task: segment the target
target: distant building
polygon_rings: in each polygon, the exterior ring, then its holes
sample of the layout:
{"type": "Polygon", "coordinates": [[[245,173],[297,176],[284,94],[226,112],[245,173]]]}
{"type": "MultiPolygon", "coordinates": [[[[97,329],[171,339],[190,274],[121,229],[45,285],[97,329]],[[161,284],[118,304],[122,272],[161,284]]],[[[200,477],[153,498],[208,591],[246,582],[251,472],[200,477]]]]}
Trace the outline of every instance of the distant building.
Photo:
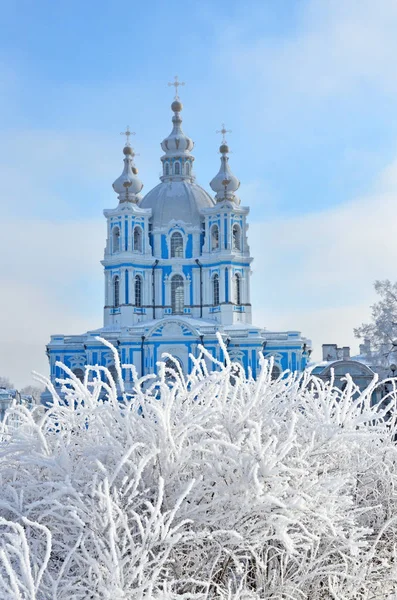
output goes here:
{"type": "Polygon", "coordinates": [[[21,395],[19,391],[15,389],[9,389],[0,387],[0,422],[4,419],[6,411],[12,404],[15,399],[17,404],[24,405],[30,410],[36,405],[35,401],[31,395],[21,395]]]}
{"type": "MultiPolygon", "coordinates": [[[[346,375],[350,375],[357,387],[362,391],[372,382],[377,371],[371,364],[368,358],[368,348],[364,348],[364,345],[360,345],[360,354],[355,356],[350,357],[350,346],[338,347],[337,344],[322,344],[322,361],[317,363],[309,363],[308,366],[312,371],[313,374],[325,381],[330,381],[333,376],[335,387],[343,390],[346,385],[346,375]]],[[[374,401],[381,399],[384,390],[379,387],[373,397],[374,401]]]]}
{"type": "MultiPolygon", "coordinates": [[[[103,262],[105,284],[104,327],[78,335],[53,335],[47,347],[51,380],[59,391],[56,379],[64,375],[57,362],[62,361],[82,380],[86,365],[102,365],[115,372],[113,353],[96,340],[97,335],[106,338],[118,349],[122,363],[133,363],[141,376],[157,372],[157,363],[165,352],[172,354],[186,373],[193,367],[190,355],[197,356],[200,343],[219,361],[224,359],[216,337],[220,332],[231,358],[256,377],[259,365],[259,352],[273,357],[275,375],[286,369],[299,372],[305,368],[311,345],[298,331],[272,332],[252,324],[250,289],[251,264],[253,260],[248,242],[248,207],[242,205],[237,194],[240,183],[229,167],[229,148],[225,139],[226,129],[222,127],[222,143],[220,147],[220,169],[210,183],[214,195],[210,194],[197,183],[194,171],[193,140],[182,131],[182,105],[177,94],[172,104],[172,131],[161,143],[162,150],[160,183],[142,197],[143,184],[138,177],[134,150],[129,143],[130,131],[126,131],[127,143],[124,149],[124,170],[112,185],[119,200],[116,207],[103,211],[107,221],[107,238],[103,262]]],[[[131,372],[124,373],[127,390],[131,384],[131,372]]]]}

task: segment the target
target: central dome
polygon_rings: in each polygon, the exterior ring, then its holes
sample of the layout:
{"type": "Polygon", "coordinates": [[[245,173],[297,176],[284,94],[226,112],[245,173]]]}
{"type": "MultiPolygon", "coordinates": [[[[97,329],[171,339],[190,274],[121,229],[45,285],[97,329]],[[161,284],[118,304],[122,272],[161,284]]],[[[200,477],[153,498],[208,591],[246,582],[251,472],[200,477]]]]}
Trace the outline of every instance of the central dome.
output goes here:
{"type": "Polygon", "coordinates": [[[153,226],[158,227],[173,220],[180,220],[188,224],[199,225],[201,220],[200,213],[202,209],[214,206],[215,202],[207,192],[197,184],[183,180],[177,181],[162,182],[149,192],[146,195],[140,202],[140,207],[146,209],[151,208],[153,217],[153,226]]]}

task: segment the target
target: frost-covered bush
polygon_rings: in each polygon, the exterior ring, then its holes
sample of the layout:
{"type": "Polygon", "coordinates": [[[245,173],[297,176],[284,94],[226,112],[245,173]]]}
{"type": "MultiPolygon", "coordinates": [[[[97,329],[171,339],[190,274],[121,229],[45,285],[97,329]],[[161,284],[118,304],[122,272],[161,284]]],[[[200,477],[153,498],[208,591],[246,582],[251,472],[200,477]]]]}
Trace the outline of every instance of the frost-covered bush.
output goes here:
{"type": "Polygon", "coordinates": [[[67,368],[64,386],[67,402],[61,402],[53,388],[53,407],[44,414],[34,415],[20,405],[12,408],[0,432],[0,599],[5,600],[95,600],[260,599],[318,600],[397,599],[397,462],[394,382],[389,383],[390,392],[379,406],[370,406],[374,385],[361,394],[350,379],[342,392],[307,373],[302,375],[288,374],[272,382],[271,365],[263,361],[259,380],[247,379],[228,359],[213,372],[207,370],[209,355],[196,360],[193,372],[186,378],[176,369],[171,379],[162,364],[158,379],[138,378],[134,366],[123,366],[132,370],[136,392],[130,396],[125,393],[116,351],[119,390],[105,368],[89,367],[83,384],[67,368]],[[11,413],[18,413],[18,428],[11,413]]]}

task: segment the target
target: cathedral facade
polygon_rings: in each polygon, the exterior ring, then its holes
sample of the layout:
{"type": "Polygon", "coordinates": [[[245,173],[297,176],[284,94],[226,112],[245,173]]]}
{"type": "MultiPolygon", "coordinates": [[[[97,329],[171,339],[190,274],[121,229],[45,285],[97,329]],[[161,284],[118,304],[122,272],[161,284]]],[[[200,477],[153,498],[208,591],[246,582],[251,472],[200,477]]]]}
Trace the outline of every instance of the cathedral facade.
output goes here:
{"type": "MultiPolygon", "coordinates": [[[[162,173],[159,184],[145,195],[141,194],[143,185],[138,176],[134,151],[129,142],[129,130],[124,150],[124,171],[112,185],[118,199],[117,207],[103,211],[107,222],[107,237],[103,265],[105,282],[104,327],[79,335],[53,335],[47,347],[52,382],[57,386],[56,379],[64,375],[56,363],[60,361],[67,365],[79,378],[83,378],[85,365],[103,365],[114,371],[113,353],[96,339],[100,335],[117,347],[122,364],[135,364],[140,376],[155,372],[164,352],[171,354],[178,360],[183,371],[188,373],[192,365],[191,357],[199,354],[198,346],[202,345],[219,361],[225,360],[215,334],[221,333],[231,358],[256,378],[259,366],[259,353],[274,357],[274,375],[289,368],[294,371],[304,369],[310,352],[310,342],[297,331],[272,332],[252,324],[250,291],[251,257],[247,234],[249,208],[242,205],[237,193],[240,183],[230,168],[224,125],[221,131],[223,138],[220,148],[220,169],[210,184],[212,195],[197,184],[194,171],[193,142],[182,130],[182,104],[177,94],[172,104],[172,132],[162,142],[162,173]]],[[[127,390],[132,384],[128,368],[125,373],[127,390]]]]}

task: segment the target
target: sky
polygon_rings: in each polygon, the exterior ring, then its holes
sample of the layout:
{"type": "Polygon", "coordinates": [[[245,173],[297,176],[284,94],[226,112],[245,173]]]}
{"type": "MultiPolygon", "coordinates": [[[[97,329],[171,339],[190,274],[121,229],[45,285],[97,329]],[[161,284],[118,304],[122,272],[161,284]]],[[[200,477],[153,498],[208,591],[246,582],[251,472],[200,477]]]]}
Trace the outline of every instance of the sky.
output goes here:
{"type": "Polygon", "coordinates": [[[123,138],[119,135],[128,124],[136,134],[132,142],[139,155],[136,160],[145,193],[157,184],[160,170],[161,140],[170,133],[173,90],[166,85],[177,75],[186,85],[180,89],[184,131],[194,139],[196,181],[206,188],[219,168],[219,130],[223,121],[232,132],[228,137],[231,168],[241,181],[241,204],[251,206],[249,239],[253,256],[252,295],[254,323],[272,330],[297,329],[313,341],[314,357],[319,359],[323,342],[359,347],[352,329],[370,318],[370,306],[376,299],[372,284],[377,278],[396,280],[397,244],[395,225],[397,218],[397,78],[395,74],[397,7],[396,0],[283,0],[227,0],[182,2],[153,0],[149,3],[95,0],[2,0],[0,22],[0,375],[10,378],[18,387],[32,383],[32,370],[48,374],[45,346],[52,333],[77,334],[102,325],[103,291],[102,259],[106,235],[103,209],[116,207],[116,197],[110,185],[121,174],[123,138]]]}

